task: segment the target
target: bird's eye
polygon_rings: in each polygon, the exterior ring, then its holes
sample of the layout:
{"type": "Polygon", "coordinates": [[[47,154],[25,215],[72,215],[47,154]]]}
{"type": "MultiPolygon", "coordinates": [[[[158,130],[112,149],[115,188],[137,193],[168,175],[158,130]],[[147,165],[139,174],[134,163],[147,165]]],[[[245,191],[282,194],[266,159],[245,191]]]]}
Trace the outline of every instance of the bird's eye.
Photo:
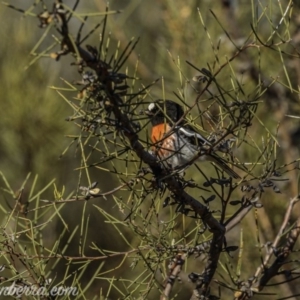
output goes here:
{"type": "Polygon", "coordinates": [[[154,110],[156,106],[155,103],[150,103],[148,107],[149,112],[150,111],[153,111],[154,110]]]}

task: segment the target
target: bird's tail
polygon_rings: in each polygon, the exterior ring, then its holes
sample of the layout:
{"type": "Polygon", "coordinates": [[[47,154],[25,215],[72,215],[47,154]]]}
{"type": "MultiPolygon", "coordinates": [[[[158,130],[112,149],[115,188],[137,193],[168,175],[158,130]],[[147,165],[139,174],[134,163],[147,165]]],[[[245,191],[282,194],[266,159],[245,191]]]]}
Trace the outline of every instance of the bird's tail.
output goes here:
{"type": "Polygon", "coordinates": [[[224,171],[230,176],[236,179],[240,179],[241,177],[228,166],[226,161],[220,157],[214,154],[210,154],[209,156],[209,160],[215,163],[224,171]]]}

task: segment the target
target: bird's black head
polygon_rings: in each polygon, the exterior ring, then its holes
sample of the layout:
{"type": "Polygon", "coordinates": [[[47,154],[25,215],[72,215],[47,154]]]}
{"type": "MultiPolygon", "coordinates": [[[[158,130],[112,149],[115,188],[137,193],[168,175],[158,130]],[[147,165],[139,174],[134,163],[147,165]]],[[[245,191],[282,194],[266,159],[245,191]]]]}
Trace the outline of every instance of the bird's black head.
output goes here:
{"type": "Polygon", "coordinates": [[[167,122],[168,123],[172,126],[175,123],[183,116],[184,112],[182,106],[181,106],[175,102],[170,100],[164,100],[160,99],[150,104],[149,104],[148,108],[145,112],[150,118],[153,126],[167,122]]]}

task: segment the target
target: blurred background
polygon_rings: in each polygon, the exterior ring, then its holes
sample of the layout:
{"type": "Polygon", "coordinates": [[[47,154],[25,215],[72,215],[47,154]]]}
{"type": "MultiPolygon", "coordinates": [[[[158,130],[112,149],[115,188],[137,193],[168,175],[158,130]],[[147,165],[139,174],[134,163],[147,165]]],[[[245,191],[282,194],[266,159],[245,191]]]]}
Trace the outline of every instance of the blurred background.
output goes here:
{"type": "MultiPolygon", "coordinates": [[[[269,87],[261,99],[262,103],[257,114],[271,133],[277,136],[280,145],[277,149],[277,164],[284,165],[298,159],[300,134],[299,120],[285,115],[299,116],[299,99],[298,88],[300,84],[299,46],[300,38],[299,1],[294,1],[294,7],[287,22],[282,22],[282,36],[275,35],[271,40],[267,40],[274,28],[270,23],[278,24],[285,8],[270,1],[226,0],[214,1],[115,0],[111,0],[109,10],[122,11],[108,17],[108,30],[111,34],[110,48],[113,54],[119,40],[121,51],[132,37],[141,39],[123,69],[133,74],[138,60],[137,76],[141,84],[147,85],[157,79],[161,79],[152,89],[144,103],[162,97],[176,99],[174,92],[184,94],[189,104],[196,100],[197,88],[193,89],[187,83],[200,72],[190,66],[186,61],[199,68],[216,70],[238,51],[237,47],[254,40],[250,26],[262,14],[261,20],[254,25],[261,39],[269,44],[282,43],[282,37],[290,42],[284,47],[273,47],[283,52],[273,51],[267,47],[247,49],[219,75],[219,80],[230,86],[232,79],[239,79],[246,94],[236,96],[242,98],[254,96],[257,92],[257,86],[263,82],[263,87],[269,87]],[[284,56],[285,52],[294,55],[284,56]]],[[[73,60],[69,57],[62,57],[58,63],[46,56],[37,60],[30,54],[43,33],[36,18],[18,12],[1,4],[0,8],[1,28],[0,59],[1,85],[0,136],[0,169],[14,191],[19,190],[27,176],[31,173],[24,190],[24,197],[31,193],[31,185],[35,182],[35,192],[39,191],[53,179],[59,191],[65,188],[65,196],[75,191],[79,183],[88,185],[87,179],[74,170],[80,166],[81,155],[74,137],[81,129],[66,120],[73,113],[69,106],[53,87],[66,87],[64,80],[71,82],[81,79],[75,67],[69,66],[73,60]]],[[[117,251],[128,249],[127,243],[119,237],[120,232],[108,224],[107,219],[94,207],[94,203],[109,213],[114,214],[120,222],[126,217],[114,202],[99,199],[86,203],[74,203],[63,206],[60,212],[64,223],[56,214],[47,229],[47,243],[49,247],[60,237],[59,250],[65,245],[70,233],[74,233],[75,238],[68,242],[68,255],[79,255],[82,231],[87,229],[86,255],[94,255],[98,252],[88,247],[92,242],[102,248],[117,251]]],[[[296,169],[286,175],[291,180],[280,183],[281,195],[266,192],[262,201],[265,207],[257,212],[261,223],[261,243],[273,240],[282,221],[282,213],[286,208],[288,199],[298,194],[298,173],[296,169]]],[[[245,238],[253,241],[253,246],[245,250],[243,265],[246,277],[254,273],[260,258],[256,244],[255,217],[252,213],[243,222],[245,238]]],[[[98,180],[101,190],[110,190],[116,186],[114,175],[93,168],[89,173],[94,182],[98,180]]],[[[122,257],[108,261],[104,268],[114,269],[113,274],[117,277],[127,271],[127,276],[136,277],[143,267],[130,271],[129,263],[117,269],[122,257]]],[[[77,12],[105,11],[106,1],[80,1],[77,12]]],[[[251,128],[250,135],[261,144],[267,130],[257,121],[251,128]]],[[[99,285],[105,290],[109,285],[108,280],[99,279],[87,289],[87,298],[99,293],[99,285]]],[[[93,261],[86,269],[86,276],[78,280],[85,287],[99,266],[99,261],[93,261]]],[[[256,154],[250,146],[236,150],[240,160],[250,161],[256,154]]],[[[285,285],[277,288],[276,293],[283,296],[291,294],[297,290],[295,286],[285,285]]],[[[176,288],[177,299],[185,299],[185,293],[193,287],[191,283],[176,288]]],[[[14,200],[3,197],[2,213],[4,218],[14,204],[14,200]]],[[[123,231],[129,244],[136,245],[137,239],[131,230],[124,226],[123,231]]],[[[9,1],[11,5],[27,10],[33,1],[9,1]]],[[[90,17],[83,33],[88,32],[103,17],[90,17]]],[[[63,278],[66,262],[61,262],[54,268],[57,278],[63,278]]],[[[91,45],[99,45],[99,35],[98,31],[85,42],[91,45]]],[[[43,199],[53,199],[54,189],[53,184],[43,194],[43,199]]],[[[238,242],[240,227],[228,236],[229,241],[238,242]]],[[[178,232],[182,231],[182,216],[174,216],[178,232]]],[[[42,51],[52,40],[41,43],[36,50],[42,51]]],[[[41,6],[35,6],[31,13],[41,13],[41,6]]],[[[71,24],[76,32],[80,22],[74,20],[71,24]]],[[[109,299],[117,299],[118,291],[112,291],[109,299]]],[[[158,296],[158,291],[153,291],[148,300],[158,296]]],[[[63,1],[67,6],[72,7],[75,1],[63,1]]],[[[45,4],[50,9],[53,1],[45,0],[45,4]]],[[[188,269],[181,277],[187,282],[188,269]]],[[[223,298],[231,300],[229,291],[223,298]]],[[[287,166],[287,170],[295,168],[295,164],[287,166]]],[[[190,170],[187,176],[193,176],[194,171],[190,170]]],[[[293,217],[298,216],[298,206],[293,217]]],[[[262,170],[257,168],[257,177],[262,170]]],[[[77,270],[74,264],[70,270],[77,270]]],[[[6,184],[0,183],[3,190],[6,184]]],[[[46,213],[46,219],[52,215],[46,213]]]]}

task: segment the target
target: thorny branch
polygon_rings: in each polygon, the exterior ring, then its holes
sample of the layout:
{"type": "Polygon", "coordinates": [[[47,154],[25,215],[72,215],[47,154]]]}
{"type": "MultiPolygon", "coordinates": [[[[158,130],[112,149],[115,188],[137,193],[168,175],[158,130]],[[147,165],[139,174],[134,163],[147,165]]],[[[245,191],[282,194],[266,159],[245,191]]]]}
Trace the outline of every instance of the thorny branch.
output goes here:
{"type": "Polygon", "coordinates": [[[276,258],[275,260],[270,267],[264,267],[264,271],[263,275],[260,279],[257,286],[257,291],[261,291],[266,285],[274,276],[278,275],[278,272],[289,255],[292,251],[299,235],[300,233],[300,219],[299,217],[291,230],[287,236],[286,239],[284,246],[281,247],[276,254],[276,258]]]}
{"type": "MultiPolygon", "coordinates": [[[[61,36],[61,50],[51,56],[57,60],[63,56],[71,53],[76,57],[78,66],[82,69],[87,67],[95,71],[98,80],[101,84],[106,96],[102,100],[111,111],[118,123],[118,128],[129,143],[131,148],[142,162],[150,167],[157,180],[162,182],[172,194],[175,202],[190,206],[197,216],[201,218],[204,224],[212,232],[213,237],[206,245],[209,249],[204,270],[201,274],[193,274],[189,277],[196,285],[192,299],[208,299],[209,294],[209,287],[215,273],[223,247],[226,234],[240,222],[252,208],[257,200],[256,194],[242,204],[240,208],[227,221],[222,224],[215,218],[209,208],[184,191],[181,183],[174,174],[170,174],[155,157],[145,149],[139,138],[137,131],[127,113],[122,108],[122,94],[116,92],[116,79],[123,81],[116,70],[119,66],[112,71],[110,65],[101,59],[97,49],[88,45],[86,51],[81,45],[79,34],[75,41],[70,36],[68,24],[70,17],[65,9],[61,0],[56,0],[51,13],[44,12],[38,16],[41,23],[41,27],[45,27],[55,20],[56,28],[61,36]]],[[[256,278],[263,270],[263,275],[258,282],[256,288],[259,292],[271,278],[276,275],[282,263],[292,250],[300,231],[299,227],[299,218],[288,236],[285,245],[276,253],[277,258],[270,268],[265,268],[274,250],[268,253],[262,265],[256,272],[256,278]]],[[[237,102],[230,106],[223,107],[229,115],[234,115],[235,121],[224,135],[232,134],[242,123],[244,127],[250,126],[252,115],[258,105],[254,102],[249,101],[249,103],[237,102]]],[[[172,267],[161,299],[167,299],[170,295],[174,282],[178,276],[189,253],[184,252],[176,256],[176,261],[172,267]]],[[[97,188],[87,189],[84,196],[57,201],[54,203],[62,203],[85,200],[92,198],[104,197],[134,183],[134,179],[108,192],[102,193],[97,188]]],[[[251,43],[238,49],[236,53],[213,74],[208,74],[207,70],[201,69],[209,79],[206,85],[193,104],[183,117],[196,105],[201,96],[211,83],[215,81],[216,75],[222,71],[226,65],[232,61],[248,48],[258,46],[251,43]]],[[[281,229],[273,245],[273,250],[277,246],[280,236],[285,228],[293,206],[299,200],[295,198],[291,202],[281,229]]],[[[62,258],[71,259],[81,259],[61,255],[62,258]]],[[[90,259],[104,259],[102,256],[90,259]]],[[[132,252],[124,252],[124,256],[132,252]]],[[[61,257],[56,254],[53,258],[61,257]]],[[[220,143],[219,139],[216,144],[220,143]]]]}
{"type": "Polygon", "coordinates": [[[139,137],[132,126],[131,122],[127,115],[119,108],[122,101],[119,95],[115,94],[114,87],[114,83],[109,77],[109,66],[96,57],[89,55],[78,43],[75,50],[74,44],[69,35],[68,25],[66,15],[64,10],[60,11],[61,7],[61,1],[56,6],[56,13],[59,17],[61,23],[60,30],[62,37],[62,42],[63,54],[71,53],[75,54],[79,53],[81,59],[85,62],[87,66],[94,70],[100,79],[105,84],[107,97],[110,101],[110,105],[115,116],[122,128],[122,132],[129,142],[132,149],[140,159],[152,169],[154,174],[161,178],[165,177],[164,182],[168,188],[173,194],[176,201],[184,203],[190,206],[193,210],[203,221],[210,229],[213,234],[212,242],[210,248],[207,262],[203,274],[203,282],[197,287],[202,289],[202,294],[207,295],[209,285],[215,272],[224,241],[225,227],[215,219],[209,209],[184,191],[179,183],[174,176],[168,177],[168,172],[162,167],[157,158],[148,152],[139,141],[139,137]]]}
{"type": "Polygon", "coordinates": [[[284,232],[290,219],[290,218],[294,205],[300,200],[298,196],[290,200],[289,206],[285,214],[284,220],[278,233],[267,254],[264,259],[263,263],[257,270],[255,274],[255,278],[259,278],[258,277],[263,270],[263,275],[258,281],[256,285],[258,291],[262,290],[268,281],[277,274],[280,267],[281,269],[282,264],[292,250],[298,237],[300,233],[300,218],[298,218],[293,227],[289,233],[286,238],[285,245],[278,249],[278,245],[282,235],[284,232]],[[266,267],[273,253],[276,257],[276,260],[272,263],[271,267],[266,267]]]}
{"type": "Polygon", "coordinates": [[[251,298],[253,294],[262,291],[267,284],[271,279],[279,274],[279,269],[281,269],[284,263],[289,256],[292,251],[299,236],[300,232],[300,218],[298,218],[286,237],[283,245],[279,249],[278,246],[279,242],[286,228],[291,216],[292,211],[294,206],[299,200],[299,196],[298,196],[291,199],[282,224],[272,245],[270,246],[262,264],[258,268],[253,278],[252,278],[247,281],[239,283],[239,290],[235,294],[235,299],[242,300],[251,298]],[[273,254],[276,258],[269,268],[267,265],[273,254]],[[262,274],[261,278],[259,276],[262,274]]]}

